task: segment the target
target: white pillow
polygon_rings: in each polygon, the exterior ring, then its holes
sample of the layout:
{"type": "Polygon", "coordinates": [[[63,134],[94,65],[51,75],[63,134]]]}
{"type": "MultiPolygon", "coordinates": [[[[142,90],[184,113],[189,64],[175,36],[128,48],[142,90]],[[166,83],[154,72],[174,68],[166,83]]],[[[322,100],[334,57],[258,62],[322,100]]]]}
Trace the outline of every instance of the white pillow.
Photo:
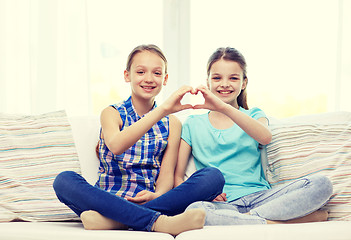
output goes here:
{"type": "Polygon", "coordinates": [[[61,172],[67,170],[71,170],[80,173],[80,168],[69,122],[64,111],[59,111],[33,116],[0,114],[0,205],[1,221],[10,221],[16,219],[30,221],[45,221],[78,219],[75,213],[58,200],[52,186],[55,177],[61,172]]]}
{"type": "Polygon", "coordinates": [[[273,187],[289,182],[301,177],[317,174],[321,174],[327,176],[333,184],[334,192],[329,202],[325,207],[329,212],[329,220],[351,220],[351,113],[343,112],[331,113],[311,115],[307,117],[305,123],[302,117],[278,121],[270,125],[273,137],[271,143],[266,146],[267,150],[268,166],[267,179],[273,187]]]}
{"type": "MultiPolygon", "coordinates": [[[[6,222],[10,221],[14,219],[16,219],[16,214],[11,211],[6,209],[6,208],[0,206],[0,222],[6,222]]],[[[2,181],[1,179],[0,181],[2,181]]],[[[0,205],[2,205],[1,203],[0,205]]]]}
{"type": "Polygon", "coordinates": [[[331,112],[325,113],[311,114],[294,116],[282,119],[278,119],[271,117],[269,117],[270,126],[271,125],[277,124],[298,123],[305,123],[322,124],[337,123],[335,122],[342,123],[346,123],[351,122],[351,112],[341,111],[337,112],[331,112]]]}
{"type": "Polygon", "coordinates": [[[79,159],[81,170],[83,176],[89,183],[93,185],[96,183],[98,176],[99,160],[97,157],[95,149],[99,139],[99,134],[100,124],[98,116],[83,116],[79,117],[75,116],[73,117],[69,117],[69,121],[71,125],[74,139],[79,159]]]}

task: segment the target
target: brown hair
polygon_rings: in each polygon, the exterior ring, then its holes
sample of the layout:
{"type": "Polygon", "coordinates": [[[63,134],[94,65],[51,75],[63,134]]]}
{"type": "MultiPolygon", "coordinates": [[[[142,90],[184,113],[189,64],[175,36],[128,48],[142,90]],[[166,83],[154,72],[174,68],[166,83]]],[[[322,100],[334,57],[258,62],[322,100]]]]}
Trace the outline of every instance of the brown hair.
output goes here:
{"type": "Polygon", "coordinates": [[[129,55],[127,59],[126,70],[129,71],[131,71],[130,70],[134,56],[138,53],[144,51],[148,51],[156,54],[164,61],[165,65],[165,72],[167,75],[167,60],[161,49],[155,45],[151,44],[147,44],[149,45],[140,45],[134,48],[129,55]]]}
{"type": "MultiPolygon", "coordinates": [[[[243,72],[243,79],[247,81],[248,81],[246,67],[247,69],[246,61],[244,57],[239,51],[234,48],[226,47],[228,48],[218,48],[210,57],[207,64],[207,76],[209,76],[212,65],[216,62],[221,59],[237,62],[240,66],[243,72]]],[[[247,102],[247,92],[246,88],[242,90],[238,97],[237,102],[238,100],[238,105],[243,108],[248,110],[249,108],[247,102]]]]}

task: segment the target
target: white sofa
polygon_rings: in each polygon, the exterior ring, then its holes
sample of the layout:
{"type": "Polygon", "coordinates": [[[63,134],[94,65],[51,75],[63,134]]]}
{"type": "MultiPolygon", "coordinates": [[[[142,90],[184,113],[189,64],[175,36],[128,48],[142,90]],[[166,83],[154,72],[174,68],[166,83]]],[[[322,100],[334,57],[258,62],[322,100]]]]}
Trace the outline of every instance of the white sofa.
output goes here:
{"type": "MultiPolygon", "coordinates": [[[[202,229],[182,233],[174,238],[180,240],[213,239],[236,239],[247,240],[251,239],[274,240],[288,239],[299,240],[305,239],[336,240],[351,239],[351,211],[337,216],[331,221],[316,223],[293,224],[261,225],[219,226],[206,226],[202,229]]],[[[152,240],[165,239],[173,239],[174,237],[168,234],[150,232],[126,231],[91,231],[85,230],[79,221],[49,222],[34,221],[30,222],[17,221],[0,223],[0,240],[31,239],[35,240],[44,239],[73,239],[77,240],[82,239],[86,240],[91,239],[148,239],[152,240]]],[[[69,121],[71,125],[75,144],[77,151],[82,174],[90,183],[94,184],[97,177],[98,160],[95,154],[95,146],[97,142],[99,129],[99,122],[98,117],[93,117],[70,117],[69,121]]],[[[276,170],[271,168],[282,168],[281,164],[278,167],[273,164],[280,161],[275,154],[280,148],[289,147],[284,145],[274,148],[275,143],[274,139],[280,137],[279,129],[283,129],[285,133],[284,126],[291,130],[295,126],[301,123],[306,124],[308,129],[316,126],[323,132],[320,126],[324,126],[329,123],[341,122],[345,125],[351,124],[351,113],[338,113],[331,113],[310,115],[281,120],[271,119],[271,123],[273,134],[272,148],[263,149],[263,159],[267,158],[266,152],[268,151],[268,158],[273,158],[274,163],[269,163],[267,168],[268,178],[273,180],[278,185],[280,180],[272,173],[276,170]]],[[[348,154],[351,150],[350,141],[342,145],[343,151],[343,155],[347,155],[343,161],[345,165],[350,165],[351,159],[348,154]]],[[[351,203],[349,201],[343,209],[348,211],[351,203]]],[[[193,165],[189,167],[188,174],[191,174],[193,165]]],[[[351,176],[349,176],[350,184],[346,187],[351,188],[351,176]]],[[[306,134],[306,129],[303,129],[302,133],[306,134]]],[[[183,120],[184,115],[179,116],[183,120]]],[[[349,131],[346,135],[351,135],[349,131]]],[[[312,152],[316,152],[315,148],[312,152]]],[[[347,197],[347,201],[351,199],[347,197]]]]}

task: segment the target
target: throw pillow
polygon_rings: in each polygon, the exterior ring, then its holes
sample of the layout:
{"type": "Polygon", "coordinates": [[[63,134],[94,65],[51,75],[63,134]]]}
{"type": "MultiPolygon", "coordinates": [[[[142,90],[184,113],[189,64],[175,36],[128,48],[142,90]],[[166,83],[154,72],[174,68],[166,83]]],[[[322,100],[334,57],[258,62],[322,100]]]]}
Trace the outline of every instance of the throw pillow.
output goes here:
{"type": "MultiPolygon", "coordinates": [[[[329,220],[351,220],[351,121],[335,120],[330,122],[309,121],[306,124],[300,121],[288,122],[280,121],[270,126],[273,137],[272,142],[266,146],[268,162],[267,179],[273,187],[296,179],[305,176],[317,174],[321,174],[327,176],[333,184],[334,191],[329,203],[323,208],[329,210],[329,220]]],[[[350,117],[351,113],[345,113],[350,117]]]]}
{"type": "Polygon", "coordinates": [[[54,112],[32,116],[0,114],[0,212],[6,213],[0,219],[0,221],[22,220],[29,221],[47,221],[70,220],[79,218],[67,207],[58,200],[53,189],[52,184],[56,176],[62,171],[69,170],[80,172],[80,167],[70,126],[65,111],[58,111],[54,112]]]}

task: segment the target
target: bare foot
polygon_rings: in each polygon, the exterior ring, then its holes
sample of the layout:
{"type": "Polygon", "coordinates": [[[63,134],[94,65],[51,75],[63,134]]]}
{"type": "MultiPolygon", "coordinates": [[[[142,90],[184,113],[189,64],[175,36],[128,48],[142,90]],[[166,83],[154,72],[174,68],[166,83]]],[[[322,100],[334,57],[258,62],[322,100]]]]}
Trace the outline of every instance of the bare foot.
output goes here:
{"type": "Polygon", "coordinates": [[[316,222],[327,221],[328,216],[328,212],[325,210],[318,210],[316,211],[311,213],[303,217],[298,218],[285,221],[275,221],[267,220],[267,223],[270,224],[289,223],[301,223],[316,222]]]}
{"type": "Polygon", "coordinates": [[[316,211],[311,213],[303,217],[289,220],[284,222],[288,223],[299,223],[316,222],[327,221],[328,216],[328,212],[325,210],[318,210],[316,211]]]}
{"type": "Polygon", "coordinates": [[[87,211],[84,211],[80,216],[82,222],[85,229],[88,230],[125,230],[129,228],[127,226],[123,224],[106,217],[95,211],[91,210],[87,211]]]}
{"type": "Polygon", "coordinates": [[[179,234],[182,232],[190,230],[199,229],[203,228],[205,220],[206,212],[202,209],[190,209],[181,214],[175,216],[171,216],[161,215],[160,216],[155,222],[152,229],[153,231],[160,232],[168,233],[174,235],[174,236],[179,234]]]}

